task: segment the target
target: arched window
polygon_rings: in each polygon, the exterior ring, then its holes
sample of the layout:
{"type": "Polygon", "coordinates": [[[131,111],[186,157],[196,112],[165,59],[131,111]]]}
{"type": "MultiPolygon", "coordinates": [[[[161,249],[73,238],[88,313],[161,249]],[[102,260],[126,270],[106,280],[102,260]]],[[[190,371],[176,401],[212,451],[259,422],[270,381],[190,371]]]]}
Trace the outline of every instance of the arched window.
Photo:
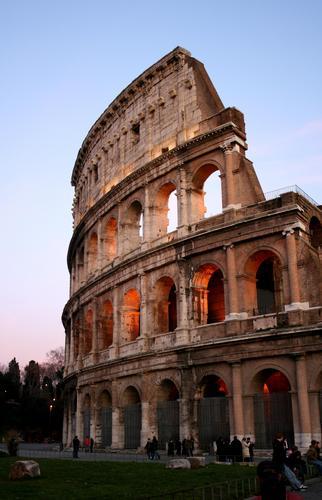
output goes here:
{"type": "Polygon", "coordinates": [[[140,396],[138,392],[133,386],[129,386],[124,392],[122,400],[124,407],[124,445],[125,449],[134,449],[140,446],[141,430],[142,423],[141,421],[142,417],[141,412],[141,401],[140,396]]]}
{"type": "Polygon", "coordinates": [[[282,291],[282,267],[279,259],[271,250],[261,250],[252,255],[248,260],[245,267],[245,275],[243,299],[244,301],[244,309],[251,315],[258,315],[268,314],[281,311],[283,302],[282,291]]]}
{"type": "Polygon", "coordinates": [[[78,256],[78,276],[79,284],[81,284],[83,282],[84,278],[84,247],[82,246],[79,251],[78,256]]]}
{"type": "Polygon", "coordinates": [[[200,167],[195,174],[192,181],[191,198],[191,222],[196,222],[201,220],[206,216],[208,217],[222,211],[222,195],[221,182],[218,169],[214,164],[207,164],[200,167]],[[206,187],[208,191],[204,191],[206,187]]]}
{"type": "Polygon", "coordinates": [[[97,233],[93,232],[90,237],[88,247],[88,270],[90,274],[94,273],[96,271],[97,267],[98,246],[98,240],[97,233]]]}
{"type": "Polygon", "coordinates": [[[158,388],[157,395],[157,413],[158,435],[159,445],[160,449],[165,449],[167,444],[171,439],[174,443],[179,437],[180,432],[179,429],[179,393],[175,384],[170,379],[164,379],[158,388]]]}
{"type": "Polygon", "coordinates": [[[223,275],[221,270],[213,264],[203,264],[194,275],[193,299],[194,317],[196,324],[200,325],[220,322],[225,320],[225,309],[224,290],[223,275]]]}
{"type": "Polygon", "coordinates": [[[311,218],[309,226],[310,239],[311,245],[315,248],[322,246],[322,227],[320,222],[318,218],[314,216],[314,217],[311,218]]]}
{"type": "Polygon", "coordinates": [[[130,206],[127,211],[125,215],[122,232],[123,250],[124,253],[127,253],[140,247],[142,237],[143,217],[143,213],[142,206],[140,202],[136,200],[130,206]]]}
{"type": "Polygon", "coordinates": [[[126,342],[134,341],[140,334],[140,297],[138,292],[134,289],[130,289],[124,296],[123,305],[122,316],[122,332],[123,340],[126,342]]]}
{"type": "Polygon", "coordinates": [[[85,314],[84,329],[84,335],[83,339],[84,345],[84,354],[88,354],[91,351],[92,347],[93,324],[93,311],[90,309],[88,309],[85,314]]]}
{"type": "Polygon", "coordinates": [[[199,431],[200,447],[205,450],[209,450],[213,442],[218,440],[219,436],[223,439],[230,439],[229,405],[227,387],[224,381],[216,375],[206,375],[202,380],[198,389],[199,393],[198,402],[198,425],[199,431]]]}
{"type": "Polygon", "coordinates": [[[113,308],[112,303],[109,299],[102,303],[101,314],[101,332],[99,349],[102,350],[108,348],[112,344],[113,340],[113,308]]]}
{"type": "Polygon", "coordinates": [[[210,217],[214,215],[218,214],[222,212],[222,204],[221,185],[220,172],[217,170],[211,174],[206,180],[203,187],[204,191],[205,216],[206,217],[210,217]]]}
{"type": "Polygon", "coordinates": [[[176,186],[172,182],[168,182],[162,186],[156,194],[153,210],[152,225],[152,238],[157,238],[166,234],[171,231],[175,230],[177,226],[177,205],[176,186]]]}
{"type": "Polygon", "coordinates": [[[172,278],[166,276],[157,281],[155,287],[155,308],[156,313],[155,320],[155,325],[156,333],[162,333],[171,332],[175,330],[177,326],[177,318],[176,295],[176,288],[172,278]]]}
{"type": "Polygon", "coordinates": [[[288,379],[281,371],[273,369],[265,369],[258,373],[254,378],[253,384],[254,390],[254,422],[256,447],[265,449],[271,446],[272,438],[278,432],[282,432],[287,439],[290,448],[294,442],[294,435],[292,411],[291,391],[291,387],[288,379]]]}
{"type": "Polygon", "coordinates": [[[273,258],[268,258],[261,263],[257,271],[256,276],[257,301],[258,309],[258,314],[264,314],[271,313],[276,311],[275,290],[274,266],[274,262],[273,258]]]}
{"type": "Polygon", "coordinates": [[[105,226],[105,255],[108,262],[109,262],[115,258],[117,254],[117,222],[115,218],[111,216],[107,222],[105,226]]]}

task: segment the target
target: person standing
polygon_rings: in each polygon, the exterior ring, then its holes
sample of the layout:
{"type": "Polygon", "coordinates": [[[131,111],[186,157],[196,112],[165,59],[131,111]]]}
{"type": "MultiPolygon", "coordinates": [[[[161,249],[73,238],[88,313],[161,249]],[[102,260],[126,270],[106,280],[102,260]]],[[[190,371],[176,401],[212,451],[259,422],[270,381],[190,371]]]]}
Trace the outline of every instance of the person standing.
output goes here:
{"type": "Polygon", "coordinates": [[[157,436],[153,436],[151,448],[152,454],[152,459],[159,459],[160,461],[160,456],[158,452],[158,441],[156,437],[157,436]]]}
{"type": "Polygon", "coordinates": [[[79,442],[78,436],[75,436],[72,443],[73,445],[73,458],[78,458],[78,454],[80,445],[80,440],[79,442]]]}
{"type": "Polygon", "coordinates": [[[94,440],[91,436],[90,441],[90,453],[93,453],[94,444],[94,440]]]}
{"type": "Polygon", "coordinates": [[[230,445],[230,455],[233,463],[238,462],[242,462],[243,460],[242,448],[242,444],[240,440],[236,437],[235,435],[230,445]]]}
{"type": "Polygon", "coordinates": [[[243,461],[246,462],[250,462],[250,449],[249,451],[250,444],[251,443],[246,440],[246,437],[243,437],[242,442],[242,451],[243,461]]]}

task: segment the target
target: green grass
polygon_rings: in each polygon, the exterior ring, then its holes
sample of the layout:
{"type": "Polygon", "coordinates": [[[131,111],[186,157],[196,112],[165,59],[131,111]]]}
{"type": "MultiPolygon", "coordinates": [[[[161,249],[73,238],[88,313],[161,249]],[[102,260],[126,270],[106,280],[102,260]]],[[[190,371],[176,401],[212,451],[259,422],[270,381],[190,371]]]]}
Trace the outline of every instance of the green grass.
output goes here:
{"type": "Polygon", "coordinates": [[[115,462],[92,462],[65,460],[35,459],[40,465],[41,477],[36,479],[16,481],[9,481],[8,476],[10,464],[18,459],[12,458],[0,458],[0,499],[33,499],[38,498],[63,500],[96,499],[100,498],[117,500],[126,499],[136,499],[150,495],[155,495],[241,478],[254,477],[256,473],[255,468],[250,467],[217,465],[212,464],[197,470],[167,470],[164,464],[155,463],[115,462]]]}

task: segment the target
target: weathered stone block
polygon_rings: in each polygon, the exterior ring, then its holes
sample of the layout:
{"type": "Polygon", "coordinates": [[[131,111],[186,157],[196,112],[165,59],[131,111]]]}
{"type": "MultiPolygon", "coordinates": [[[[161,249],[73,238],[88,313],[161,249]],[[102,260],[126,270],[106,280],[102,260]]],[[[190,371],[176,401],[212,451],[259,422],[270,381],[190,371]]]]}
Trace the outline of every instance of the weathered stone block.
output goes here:
{"type": "Polygon", "coordinates": [[[9,480],[17,480],[27,478],[35,478],[40,476],[40,468],[38,463],[32,460],[26,461],[18,461],[13,464],[10,469],[9,476],[9,480]]]}

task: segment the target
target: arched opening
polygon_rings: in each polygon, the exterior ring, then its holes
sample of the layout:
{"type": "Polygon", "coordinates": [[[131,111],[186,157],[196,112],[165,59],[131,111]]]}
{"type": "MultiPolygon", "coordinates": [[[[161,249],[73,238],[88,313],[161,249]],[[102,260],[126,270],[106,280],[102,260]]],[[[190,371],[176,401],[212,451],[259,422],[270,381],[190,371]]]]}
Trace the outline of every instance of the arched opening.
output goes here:
{"type": "Polygon", "coordinates": [[[108,262],[112,261],[116,256],[117,254],[117,222],[115,218],[111,217],[107,222],[105,226],[105,255],[108,262]]]}
{"type": "Polygon", "coordinates": [[[221,270],[213,264],[203,264],[195,274],[194,278],[193,299],[194,317],[196,324],[200,325],[220,322],[225,320],[225,309],[224,286],[224,278],[221,270]]]}
{"type": "Polygon", "coordinates": [[[123,302],[122,317],[123,323],[122,334],[124,342],[130,342],[135,340],[140,334],[140,296],[136,289],[130,289],[125,293],[123,302]]]}
{"type": "Polygon", "coordinates": [[[88,268],[89,274],[91,274],[95,272],[97,268],[98,245],[98,240],[97,233],[93,232],[90,237],[88,245],[88,268]]]}
{"type": "Polygon", "coordinates": [[[176,441],[179,437],[179,393],[175,384],[170,379],[164,379],[160,385],[157,392],[157,414],[158,436],[159,445],[160,449],[166,449],[166,443],[170,440],[176,441]]]}
{"type": "Polygon", "coordinates": [[[138,248],[140,245],[142,237],[143,223],[143,213],[142,206],[140,202],[136,200],[131,204],[126,213],[124,218],[123,229],[123,252],[126,253],[138,248]]]}
{"type": "Polygon", "coordinates": [[[283,302],[282,293],[282,267],[279,259],[274,253],[268,250],[264,250],[254,253],[248,260],[246,266],[246,284],[244,296],[245,304],[245,308],[250,315],[259,315],[268,314],[281,311],[283,302]]]}
{"type": "Polygon", "coordinates": [[[222,206],[221,183],[220,174],[219,169],[210,175],[206,180],[203,187],[204,191],[205,216],[206,218],[213,216],[222,212],[222,206]]]}
{"type": "Polygon", "coordinates": [[[177,326],[177,317],[176,294],[176,288],[172,279],[166,276],[157,281],[155,287],[155,296],[156,318],[155,325],[156,333],[162,333],[171,332],[175,330],[177,326]]]}
{"type": "Polygon", "coordinates": [[[73,317],[73,331],[72,331],[74,346],[74,355],[73,359],[75,363],[77,359],[79,354],[80,332],[81,331],[80,324],[80,320],[79,313],[76,313],[73,317]]]}
{"type": "Polygon", "coordinates": [[[222,211],[222,194],[221,181],[218,167],[212,164],[204,164],[195,174],[192,181],[191,198],[191,216],[192,222],[197,222],[204,218],[206,213],[208,217],[214,214],[213,212],[217,213],[222,211]],[[207,194],[205,191],[205,187],[207,187],[207,194]]]}
{"type": "Polygon", "coordinates": [[[313,216],[310,221],[309,228],[310,239],[311,245],[315,248],[319,248],[322,244],[322,227],[320,222],[318,218],[314,216],[313,216]]]}
{"type": "Polygon", "coordinates": [[[89,394],[86,394],[84,398],[83,407],[83,443],[86,438],[90,438],[91,436],[91,398],[89,394]]]}
{"type": "Polygon", "coordinates": [[[199,443],[201,448],[208,451],[212,448],[213,444],[219,437],[230,440],[229,406],[227,386],[222,379],[215,375],[206,375],[202,380],[199,386],[198,417],[199,443]]]}
{"type": "Polygon", "coordinates": [[[76,391],[74,388],[71,392],[71,400],[70,398],[71,404],[71,435],[74,436],[76,435],[76,423],[77,403],[77,396],[76,391]]]}
{"type": "Polygon", "coordinates": [[[78,276],[79,286],[84,280],[84,247],[81,247],[78,254],[78,276]]]}
{"type": "Polygon", "coordinates": [[[85,314],[84,329],[84,354],[88,354],[91,351],[92,347],[93,324],[93,311],[90,309],[88,309],[85,314]]]}
{"type": "Polygon", "coordinates": [[[177,228],[177,205],[176,186],[172,182],[168,182],[162,186],[156,194],[155,201],[152,212],[152,238],[158,238],[177,228]]]}
{"type": "Polygon", "coordinates": [[[138,392],[133,386],[129,386],[125,391],[123,395],[124,415],[124,445],[125,449],[134,449],[140,447],[141,421],[141,401],[140,396],[138,392]]]}
{"type": "Polygon", "coordinates": [[[112,344],[113,340],[113,308],[112,303],[109,299],[103,302],[101,312],[101,333],[99,345],[99,349],[102,350],[108,348],[112,344]]]}
{"type": "Polygon", "coordinates": [[[106,447],[111,446],[112,440],[112,400],[110,395],[108,391],[104,390],[101,394],[99,398],[99,417],[101,432],[100,443],[102,447],[106,447]]]}
{"type": "Polygon", "coordinates": [[[254,406],[254,419],[256,447],[264,449],[272,447],[272,440],[277,432],[282,432],[286,438],[290,447],[294,442],[294,436],[291,397],[290,391],[291,389],[290,384],[287,378],[282,372],[272,369],[266,369],[256,375],[254,383],[255,385],[254,406]]]}

